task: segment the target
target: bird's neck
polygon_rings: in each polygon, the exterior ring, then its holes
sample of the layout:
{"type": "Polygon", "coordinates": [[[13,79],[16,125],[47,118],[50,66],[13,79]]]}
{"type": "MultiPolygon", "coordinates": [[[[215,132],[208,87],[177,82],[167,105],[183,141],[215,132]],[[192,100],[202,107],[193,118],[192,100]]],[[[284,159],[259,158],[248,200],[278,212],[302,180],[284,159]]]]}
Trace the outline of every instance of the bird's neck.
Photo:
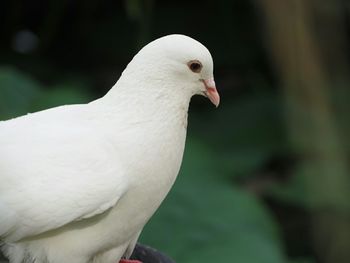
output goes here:
{"type": "MultiPolygon", "coordinates": [[[[155,179],[158,183],[154,185],[164,185],[159,191],[168,191],[175,179],[180,166],[185,145],[187,122],[187,115],[191,94],[187,94],[179,92],[179,86],[169,84],[169,82],[158,80],[140,81],[136,79],[125,81],[121,78],[111,90],[102,98],[97,102],[99,110],[108,122],[109,127],[107,132],[110,134],[110,140],[114,146],[126,155],[122,157],[127,166],[140,171],[149,171],[147,178],[153,178],[151,174],[160,175],[165,175],[155,179]],[[139,150],[135,153],[127,154],[131,153],[130,148],[139,150]],[[164,172],[164,167],[169,170],[168,174],[164,172]]],[[[143,173],[140,178],[144,177],[143,173]]]]}
{"type": "Polygon", "coordinates": [[[178,86],[182,84],[175,81],[170,82],[163,79],[130,79],[129,77],[126,81],[123,75],[119,80],[105,96],[103,100],[108,101],[108,104],[115,108],[119,112],[121,111],[130,113],[129,114],[130,121],[145,121],[150,120],[157,121],[172,122],[174,125],[187,123],[187,114],[191,96],[191,94],[185,92],[186,87],[178,86]]]}

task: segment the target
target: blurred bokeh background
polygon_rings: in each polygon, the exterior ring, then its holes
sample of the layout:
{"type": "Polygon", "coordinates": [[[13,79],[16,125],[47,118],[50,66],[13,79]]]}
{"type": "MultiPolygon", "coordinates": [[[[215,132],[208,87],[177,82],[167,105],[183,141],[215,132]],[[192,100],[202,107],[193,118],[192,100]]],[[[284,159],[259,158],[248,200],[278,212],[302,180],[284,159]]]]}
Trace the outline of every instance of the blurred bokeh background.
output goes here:
{"type": "Polygon", "coordinates": [[[245,263],[350,263],[350,177],[349,173],[350,147],[350,67],[350,2],[345,0],[229,0],[203,1],[110,0],[48,1],[2,0],[0,4],[0,120],[5,119],[63,104],[84,103],[102,96],[115,83],[123,69],[140,47],[158,37],[173,33],[183,33],[195,38],[207,46],[213,55],[217,86],[222,98],[221,106],[216,111],[204,97],[193,98],[190,109],[187,146],[180,175],[171,193],[144,230],[141,241],[166,253],[180,263],[240,262],[245,263]]]}

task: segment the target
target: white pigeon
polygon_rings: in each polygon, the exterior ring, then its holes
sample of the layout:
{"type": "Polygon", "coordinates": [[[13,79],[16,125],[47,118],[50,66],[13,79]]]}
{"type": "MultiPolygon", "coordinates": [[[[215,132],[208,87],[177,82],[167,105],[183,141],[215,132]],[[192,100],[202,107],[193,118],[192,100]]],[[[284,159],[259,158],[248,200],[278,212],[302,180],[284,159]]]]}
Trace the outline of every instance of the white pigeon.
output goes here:
{"type": "Polygon", "coordinates": [[[132,262],[128,260],[142,229],[170,190],[179,171],[184,150],[187,125],[187,113],[191,97],[196,94],[205,95],[218,107],[219,98],[213,77],[213,62],[209,51],[198,41],[183,35],[168,35],[150,43],[140,50],[128,65],[117,82],[105,96],[87,104],[61,106],[5,121],[0,122],[0,241],[3,252],[11,263],[99,263],[132,262]]]}

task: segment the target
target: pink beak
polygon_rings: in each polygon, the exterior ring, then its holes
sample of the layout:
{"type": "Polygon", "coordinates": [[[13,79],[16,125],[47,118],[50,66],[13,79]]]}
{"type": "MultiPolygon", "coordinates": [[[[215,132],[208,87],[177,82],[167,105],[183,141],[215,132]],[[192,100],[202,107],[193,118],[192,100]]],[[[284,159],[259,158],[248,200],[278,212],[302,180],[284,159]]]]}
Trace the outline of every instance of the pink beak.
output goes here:
{"type": "Polygon", "coordinates": [[[206,89],[205,93],[206,95],[215,106],[218,107],[220,102],[220,97],[218,93],[216,88],[214,79],[213,78],[209,78],[211,79],[203,80],[203,84],[204,83],[206,89]]]}

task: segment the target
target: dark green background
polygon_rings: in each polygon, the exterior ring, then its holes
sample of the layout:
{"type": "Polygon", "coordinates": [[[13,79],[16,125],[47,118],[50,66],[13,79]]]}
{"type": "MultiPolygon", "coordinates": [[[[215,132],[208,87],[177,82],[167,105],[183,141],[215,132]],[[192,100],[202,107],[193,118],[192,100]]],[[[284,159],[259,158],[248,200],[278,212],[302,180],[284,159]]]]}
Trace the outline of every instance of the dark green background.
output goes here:
{"type": "Polygon", "coordinates": [[[203,97],[193,98],[190,109],[187,144],[181,173],[171,193],[144,230],[141,241],[166,253],[180,263],[238,262],[243,263],[301,263],[324,262],[334,263],[349,262],[350,230],[350,210],[348,161],[349,153],[349,48],[350,6],[346,1],[252,0],[182,1],[99,1],[95,0],[77,1],[34,1],[0,1],[0,120],[9,118],[59,105],[88,102],[105,94],[116,81],[126,65],[141,47],[155,38],[174,33],[186,34],[198,40],[208,47],[214,59],[216,84],[221,96],[221,105],[217,110],[203,97]]]}

